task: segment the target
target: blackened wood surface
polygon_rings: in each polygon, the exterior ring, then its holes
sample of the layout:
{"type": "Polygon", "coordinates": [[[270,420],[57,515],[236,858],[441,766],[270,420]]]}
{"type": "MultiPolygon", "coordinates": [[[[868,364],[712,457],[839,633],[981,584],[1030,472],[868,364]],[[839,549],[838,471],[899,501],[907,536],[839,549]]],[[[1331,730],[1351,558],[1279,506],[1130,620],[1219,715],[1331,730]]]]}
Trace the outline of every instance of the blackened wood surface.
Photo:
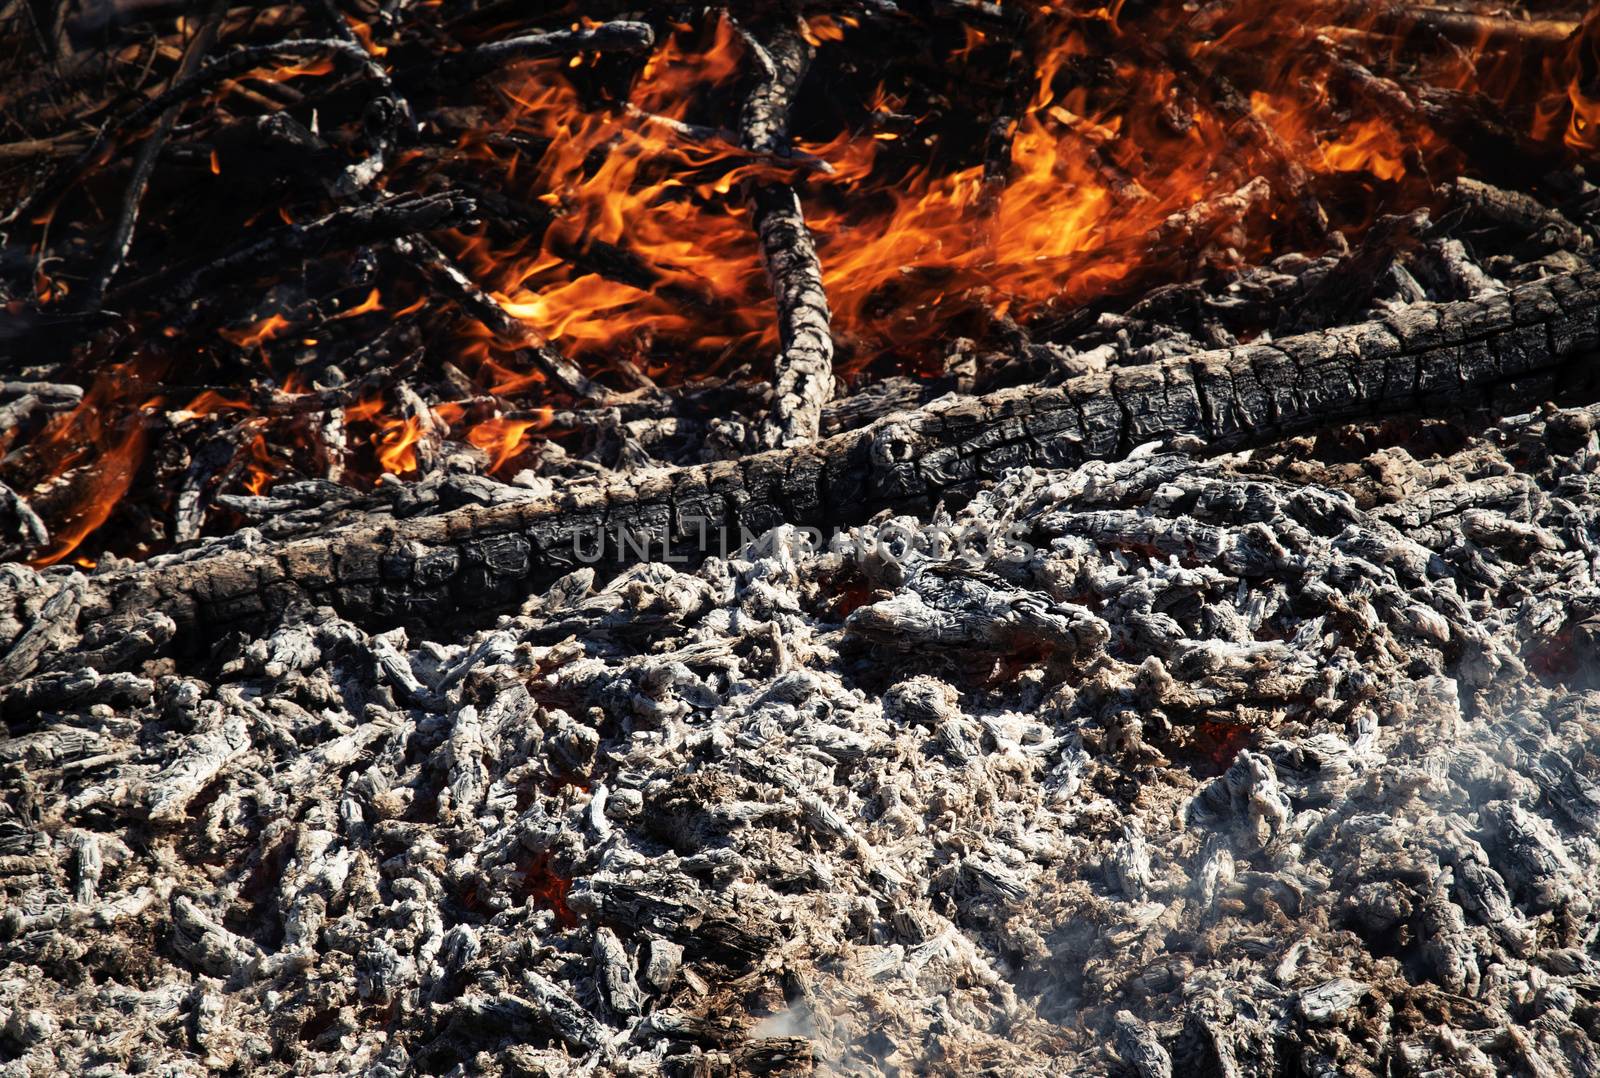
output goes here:
{"type": "MultiPolygon", "coordinates": [[[[752,189],[753,219],[778,311],[780,346],[774,369],[774,408],[761,429],[762,444],[774,446],[803,445],[817,439],[822,411],[834,391],[831,315],[820,260],[794,188],[786,184],[758,184],[752,189]]],[[[741,118],[742,141],[748,150],[780,154],[787,150],[788,113],[812,58],[812,49],[795,25],[768,34],[761,53],[770,69],[748,99],[741,118]]]]}
{"type": "Polygon", "coordinates": [[[185,627],[253,620],[306,604],[327,604],[366,624],[425,623],[445,615],[493,610],[586,563],[605,573],[641,559],[695,560],[738,547],[739,538],[785,522],[825,529],[861,521],[881,508],[922,513],[942,498],[959,499],[1007,469],[1028,465],[1061,467],[1122,456],[1140,444],[1173,433],[1196,436],[1222,451],[1346,420],[1406,412],[1439,413],[1543,393],[1561,368],[1594,352],[1600,339],[1600,271],[1539,281],[1483,300],[1414,307],[1350,327],[1208,352],[1077,378],[1057,388],[1019,388],[974,398],[950,398],[805,447],[775,450],[736,460],[607,478],[573,486],[555,497],[372,525],[247,550],[202,548],[92,579],[83,609],[91,615],[159,608],[185,627]]]}

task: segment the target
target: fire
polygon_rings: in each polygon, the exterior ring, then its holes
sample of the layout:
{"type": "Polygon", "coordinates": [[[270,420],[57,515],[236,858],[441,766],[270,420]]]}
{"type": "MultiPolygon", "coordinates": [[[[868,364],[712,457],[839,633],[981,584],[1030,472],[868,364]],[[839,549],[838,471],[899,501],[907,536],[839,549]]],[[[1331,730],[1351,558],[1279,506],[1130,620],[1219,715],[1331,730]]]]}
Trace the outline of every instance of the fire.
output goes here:
{"type": "MultiPolygon", "coordinates": [[[[50,461],[49,475],[35,487],[35,496],[60,486],[71,490],[73,501],[51,529],[51,545],[31,562],[38,568],[56,563],[73,553],[84,540],[106,522],[127,493],[145,457],[148,439],[144,408],[125,412],[115,407],[117,392],[136,392],[141,372],[131,363],[118,368],[119,377],[101,382],[71,411],[52,420],[41,434],[38,447],[50,461]]],[[[145,403],[149,409],[160,404],[159,397],[145,403]]]]}
{"type": "Polygon", "coordinates": [[[1568,128],[1564,136],[1566,144],[1575,149],[1591,151],[1600,146],[1600,99],[1589,99],[1579,88],[1575,81],[1568,89],[1572,110],[1568,128]]]}
{"type": "MultiPolygon", "coordinates": [[[[1256,175],[1271,177],[1278,211],[1292,215],[1293,193],[1284,182],[1284,160],[1304,162],[1315,172],[1364,174],[1387,184],[1405,179],[1404,147],[1430,144],[1425,133],[1409,129],[1403,118],[1377,117],[1330,129],[1321,118],[1328,94],[1324,81],[1294,67],[1250,96],[1257,135],[1219,109],[1192,105],[1177,129],[1155,108],[1103,107],[1082,87],[1057,92],[1060,74],[1074,59],[1092,54],[1081,24],[1102,19],[1121,35],[1117,11],[1100,10],[1054,23],[1034,80],[1035,94],[1011,135],[1009,178],[995,197],[980,164],[942,174],[914,164],[897,185],[884,189],[896,149],[877,133],[845,135],[828,145],[806,147],[833,162],[846,202],[818,190],[807,215],[819,237],[829,294],[842,336],[859,335],[913,354],[962,311],[961,292],[981,290],[989,307],[1019,313],[1044,302],[1069,305],[1091,301],[1152,271],[1170,271],[1174,252],[1151,241],[1171,215],[1227,195],[1256,175]],[[1235,145],[1244,152],[1237,172],[1218,170],[1215,148],[1235,145]]],[[[1188,92],[1168,74],[1139,83],[1146,103],[1178,101],[1188,92]]],[[[1245,258],[1270,254],[1273,236],[1245,229],[1245,258]]],[[[1218,47],[1195,47],[1190,58],[1203,73],[1218,47]]],[[[1266,34],[1238,34],[1251,47],[1270,46],[1266,34]]]]}
{"type": "Polygon", "coordinates": [[[364,422],[369,421],[383,412],[385,405],[381,397],[369,397],[345,408],[345,417],[348,422],[364,422]]]}
{"type": "Polygon", "coordinates": [[[268,486],[281,471],[286,461],[269,446],[264,432],[258,430],[252,437],[247,448],[244,475],[241,484],[250,495],[264,495],[268,486]]]}
{"type": "Polygon", "coordinates": [[[818,47],[828,42],[843,40],[847,29],[859,26],[858,21],[848,16],[833,17],[825,15],[816,15],[804,21],[802,31],[808,43],[814,47],[818,47]]]}
{"type": "Polygon", "coordinates": [[[1328,169],[1338,172],[1365,172],[1380,180],[1393,182],[1401,179],[1406,171],[1402,158],[1403,149],[1394,130],[1376,121],[1353,125],[1344,138],[1321,144],[1321,160],[1328,169]]]}
{"type": "Polygon", "coordinates": [[[51,548],[32,563],[39,567],[54,564],[76,549],[85,538],[103,525],[130,488],[145,451],[146,439],[142,424],[136,418],[119,433],[112,433],[100,443],[96,466],[89,470],[89,477],[82,490],[82,499],[63,524],[58,526],[53,534],[51,548]]]}
{"type": "MultiPolygon", "coordinates": [[[[608,60],[591,55],[519,63],[480,85],[485,123],[460,135],[446,157],[522,210],[529,227],[467,229],[437,238],[464,270],[538,341],[570,357],[592,377],[627,362],[664,385],[747,364],[758,378],[777,343],[773,304],[752,226],[748,186],[777,180],[794,186],[821,257],[841,375],[859,378],[936,367],[950,338],[981,333],[993,319],[1115,303],[1151,285],[1332,244],[1336,231],[1353,240],[1379,215],[1432,204],[1440,179],[1472,170],[1473,162],[1437,118],[1452,112],[1426,96],[1432,90],[1498,103],[1539,153],[1593,154],[1600,146],[1600,8],[1576,25],[1543,20],[1539,48],[1525,48],[1489,15],[1476,35],[1421,33],[1415,14],[1339,0],[1127,7],[1119,0],[1003,7],[1023,28],[962,26],[937,44],[951,95],[1000,68],[1019,74],[1005,108],[960,129],[922,91],[896,76],[852,84],[854,100],[796,113],[793,161],[746,152],[733,130],[752,67],[748,47],[725,14],[669,29],[628,78],[601,79],[608,60]]],[[[498,470],[513,467],[533,439],[549,434],[551,384],[521,348],[455,316],[436,295],[385,298],[373,287],[355,306],[315,317],[302,305],[213,331],[231,346],[261,353],[246,378],[269,380],[249,391],[173,391],[172,427],[224,413],[242,454],[227,475],[231,488],[263,493],[308,438],[304,410],[256,416],[249,401],[310,392],[318,367],[275,368],[274,340],[316,350],[370,331],[367,314],[423,322],[469,383],[436,413],[498,470]]],[[[38,454],[36,477],[62,501],[49,560],[59,560],[106,519],[140,467],[149,439],[142,398],[114,375],[95,382],[80,409],[16,440],[38,454]]],[[[352,447],[346,482],[417,473],[419,441],[441,434],[379,391],[341,409],[352,447]]],[[[841,15],[813,16],[803,26],[821,69],[880,29],[841,15]]],[[[385,175],[432,180],[433,156],[413,147],[391,156],[385,175]]],[[[333,72],[329,58],[264,67],[248,78],[281,81],[333,72]]],[[[37,303],[61,304],[68,283],[39,269],[37,303]]],[[[307,201],[273,207],[286,224],[324,211],[307,201]]],[[[363,21],[349,24],[378,64],[387,54],[363,21]]],[[[165,326],[165,347],[189,347],[193,331],[165,326]]]]}
{"type": "Polygon", "coordinates": [[[345,15],[346,20],[351,29],[366,51],[375,58],[380,58],[386,55],[388,51],[387,47],[375,43],[370,26],[361,20],[349,15],[345,15]]]}
{"type": "Polygon", "coordinates": [[[385,472],[395,475],[405,475],[417,470],[418,464],[415,446],[420,441],[424,431],[422,423],[413,416],[402,419],[389,419],[382,422],[382,430],[375,440],[379,463],[385,472]]]}
{"type": "Polygon", "coordinates": [[[70,289],[66,282],[59,282],[42,272],[35,275],[35,295],[40,303],[49,304],[70,294],[70,289]]]}
{"type": "Polygon", "coordinates": [[[351,318],[383,310],[379,288],[373,288],[365,299],[356,306],[333,316],[337,320],[351,318]]]}
{"type": "Polygon", "coordinates": [[[270,82],[284,82],[300,77],[310,77],[326,75],[336,70],[333,59],[324,57],[304,62],[280,65],[262,69],[252,72],[249,77],[270,82]]]}
{"type": "Polygon", "coordinates": [[[1570,40],[1562,67],[1567,77],[1565,95],[1570,111],[1563,139],[1566,145],[1576,151],[1591,153],[1600,147],[1600,9],[1592,9],[1579,29],[1570,40]]]}
{"type": "MultiPolygon", "coordinates": [[[[550,74],[553,62],[528,65],[521,79],[501,91],[512,104],[506,123],[520,133],[550,140],[550,146],[536,163],[506,162],[507,178],[530,199],[557,209],[540,250],[492,250],[480,239],[467,239],[461,255],[480,276],[492,282],[505,307],[540,336],[577,355],[640,334],[693,336],[704,347],[719,348],[741,339],[752,343],[771,333],[759,300],[762,274],[745,210],[724,199],[732,184],[725,164],[739,157],[731,145],[699,145],[674,133],[698,96],[737,76],[741,55],[730,23],[717,21],[708,47],[693,50],[673,36],[645,65],[626,112],[619,117],[585,111],[572,85],[550,74]],[[581,256],[604,244],[636,254],[656,279],[651,289],[575,270],[556,250],[581,256]],[[711,298],[736,297],[726,325],[716,328],[697,323],[660,295],[668,287],[711,298]]],[[[496,151],[469,138],[462,151],[493,158],[496,151]]],[[[495,392],[512,391],[501,378],[495,392]]]]}
{"type": "Polygon", "coordinates": [[[248,402],[241,399],[231,398],[215,390],[204,390],[181,409],[170,413],[167,418],[175,424],[210,415],[225,410],[249,411],[251,406],[248,402]]]}
{"type": "Polygon", "coordinates": [[[286,330],[292,328],[293,324],[280,314],[274,313],[241,329],[223,329],[218,331],[220,336],[237,346],[246,349],[257,348],[265,342],[274,339],[286,330]]]}
{"type": "Polygon", "coordinates": [[[537,420],[516,420],[495,418],[476,425],[468,432],[467,439],[469,443],[488,453],[491,460],[489,471],[497,472],[527,446],[527,433],[543,426],[537,420]]]}

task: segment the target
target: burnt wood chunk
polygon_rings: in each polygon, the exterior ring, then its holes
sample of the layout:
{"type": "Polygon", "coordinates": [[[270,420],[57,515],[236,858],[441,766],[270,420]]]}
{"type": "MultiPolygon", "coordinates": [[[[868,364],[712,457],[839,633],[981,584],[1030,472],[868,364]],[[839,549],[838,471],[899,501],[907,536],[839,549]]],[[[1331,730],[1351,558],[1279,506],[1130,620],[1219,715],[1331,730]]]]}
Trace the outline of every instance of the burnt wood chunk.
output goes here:
{"type": "Polygon", "coordinates": [[[959,502],[1005,470],[1026,465],[1059,467],[1124,456],[1143,442],[1180,435],[1201,438],[1215,451],[1229,450],[1341,420],[1416,411],[1438,414],[1491,399],[1510,382],[1552,375],[1593,352],[1600,337],[1600,271],[1523,285],[1507,296],[1412,308],[1374,322],[1081,377],[1056,388],[1018,387],[975,398],[948,398],[817,443],[641,476],[601,477],[547,498],[346,529],[252,549],[204,547],[92,579],[84,608],[97,616],[157,603],[184,629],[245,620],[304,604],[330,603],[348,617],[375,623],[416,622],[507,603],[584,564],[605,575],[635,562],[726,554],[777,523],[826,528],[859,523],[881,508],[924,511],[941,500],[959,502]]]}

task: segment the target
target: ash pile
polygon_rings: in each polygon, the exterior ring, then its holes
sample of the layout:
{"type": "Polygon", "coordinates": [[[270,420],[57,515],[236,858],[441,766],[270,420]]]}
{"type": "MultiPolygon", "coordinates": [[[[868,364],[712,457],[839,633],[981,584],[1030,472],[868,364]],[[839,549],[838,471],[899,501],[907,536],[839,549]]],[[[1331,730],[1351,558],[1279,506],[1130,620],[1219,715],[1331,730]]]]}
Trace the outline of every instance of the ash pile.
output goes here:
{"type": "Polygon", "coordinates": [[[1346,427],[1344,463],[1314,463],[1309,439],[1208,460],[1148,444],[1120,462],[1012,472],[953,516],[876,518],[816,548],[790,527],[696,568],[644,563],[605,583],[579,569],[479,630],[440,641],[364,630],[327,608],[261,633],[234,630],[204,662],[161,658],[152,639],[41,648],[37,629],[72,586],[69,574],[8,567],[1,587],[6,664],[37,667],[0,691],[5,799],[0,810],[0,1049],[8,1074],[510,1074],[1010,1073],[1587,1074],[1600,1067],[1600,970],[1592,883],[1600,869],[1597,524],[1600,409],[1541,409],[1466,436],[1444,422],[1392,427],[1346,427]]]}

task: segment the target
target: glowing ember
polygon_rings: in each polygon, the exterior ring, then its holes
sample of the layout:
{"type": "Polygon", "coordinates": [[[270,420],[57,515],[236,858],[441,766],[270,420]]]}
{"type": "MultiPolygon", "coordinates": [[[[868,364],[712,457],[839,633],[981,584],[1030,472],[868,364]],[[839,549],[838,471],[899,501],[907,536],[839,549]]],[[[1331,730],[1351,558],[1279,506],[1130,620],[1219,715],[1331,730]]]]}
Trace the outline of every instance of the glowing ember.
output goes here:
{"type": "Polygon", "coordinates": [[[522,894],[525,899],[532,899],[538,907],[552,911],[561,927],[571,927],[577,924],[577,917],[566,901],[571,889],[571,880],[555,872],[550,865],[548,853],[537,856],[527,855],[518,860],[518,867],[522,876],[522,894]]]}

